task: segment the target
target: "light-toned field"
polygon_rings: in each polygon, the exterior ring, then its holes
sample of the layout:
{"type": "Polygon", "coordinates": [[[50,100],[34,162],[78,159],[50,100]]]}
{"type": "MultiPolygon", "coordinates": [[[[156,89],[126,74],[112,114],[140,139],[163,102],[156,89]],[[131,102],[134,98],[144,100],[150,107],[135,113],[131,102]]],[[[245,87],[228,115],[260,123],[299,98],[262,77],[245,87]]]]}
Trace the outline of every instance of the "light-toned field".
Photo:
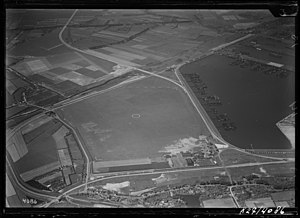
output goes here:
{"type": "Polygon", "coordinates": [[[228,168],[228,170],[233,180],[237,180],[243,177],[244,176],[248,176],[255,172],[256,175],[267,176],[277,176],[283,174],[295,173],[295,164],[293,163],[287,163],[285,164],[268,164],[260,166],[252,166],[244,167],[232,168],[228,168]]]}
{"type": "Polygon", "coordinates": [[[33,169],[24,173],[20,174],[21,177],[25,182],[30,180],[45,173],[46,173],[59,168],[60,166],[60,162],[58,161],[56,161],[49,164],[45,165],[44,165],[38,168],[33,169]]]}
{"type": "Polygon", "coordinates": [[[71,93],[73,90],[78,91],[78,87],[86,86],[97,82],[99,78],[111,72],[114,65],[112,62],[106,61],[102,59],[101,60],[96,58],[90,61],[89,57],[84,55],[77,52],[70,52],[67,53],[49,56],[46,58],[31,58],[17,64],[13,68],[22,74],[29,77],[32,80],[39,83],[45,83],[50,87],[62,93],[71,93]]]}
{"type": "Polygon", "coordinates": [[[257,157],[250,154],[249,155],[241,152],[234,149],[226,149],[220,153],[220,156],[223,161],[225,165],[229,165],[246,163],[265,162],[266,162],[275,161],[267,158],[257,157]]]}
{"type": "Polygon", "coordinates": [[[236,206],[232,198],[227,198],[223,199],[211,199],[203,201],[203,204],[205,208],[235,208],[236,206]]]}
{"type": "Polygon", "coordinates": [[[279,124],[278,127],[282,132],[282,133],[286,135],[286,136],[289,140],[291,144],[293,149],[295,148],[295,126],[293,125],[289,125],[279,124]]]}
{"type": "Polygon", "coordinates": [[[110,60],[113,62],[123,64],[121,65],[135,66],[139,66],[139,65],[129,61],[125,60],[121,58],[115,57],[111,55],[104,54],[103,52],[96,50],[87,49],[86,51],[85,49],[85,52],[101,59],[105,59],[110,60]]]}
{"type": "Polygon", "coordinates": [[[121,160],[163,156],[158,151],[171,144],[176,140],[186,137],[197,137],[202,134],[209,134],[201,118],[197,113],[190,102],[181,90],[173,84],[163,80],[155,78],[149,78],[126,86],[68,106],[59,112],[75,127],[78,129],[90,154],[94,160],[102,161],[111,160],[121,160]]]}

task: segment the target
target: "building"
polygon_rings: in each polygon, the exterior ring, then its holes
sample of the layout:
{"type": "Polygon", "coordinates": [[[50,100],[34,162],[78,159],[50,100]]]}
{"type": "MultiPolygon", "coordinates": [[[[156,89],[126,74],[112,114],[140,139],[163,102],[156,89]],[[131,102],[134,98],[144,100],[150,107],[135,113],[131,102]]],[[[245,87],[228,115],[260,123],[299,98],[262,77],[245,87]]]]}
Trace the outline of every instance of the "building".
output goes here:
{"type": "Polygon", "coordinates": [[[219,149],[229,148],[228,147],[228,145],[226,144],[215,144],[215,146],[219,149]]]}

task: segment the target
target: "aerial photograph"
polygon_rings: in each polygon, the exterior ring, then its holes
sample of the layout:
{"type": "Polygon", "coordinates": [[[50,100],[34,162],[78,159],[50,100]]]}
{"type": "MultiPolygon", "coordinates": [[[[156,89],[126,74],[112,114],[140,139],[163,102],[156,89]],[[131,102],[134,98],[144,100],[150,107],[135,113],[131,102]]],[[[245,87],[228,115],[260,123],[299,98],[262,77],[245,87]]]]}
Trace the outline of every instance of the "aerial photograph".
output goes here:
{"type": "Polygon", "coordinates": [[[275,208],[278,213],[286,208],[295,208],[295,117],[296,113],[295,88],[295,17],[276,17],[267,9],[256,10],[168,9],[5,9],[5,36],[6,44],[5,61],[6,167],[5,165],[6,208],[242,208],[275,208]]]}

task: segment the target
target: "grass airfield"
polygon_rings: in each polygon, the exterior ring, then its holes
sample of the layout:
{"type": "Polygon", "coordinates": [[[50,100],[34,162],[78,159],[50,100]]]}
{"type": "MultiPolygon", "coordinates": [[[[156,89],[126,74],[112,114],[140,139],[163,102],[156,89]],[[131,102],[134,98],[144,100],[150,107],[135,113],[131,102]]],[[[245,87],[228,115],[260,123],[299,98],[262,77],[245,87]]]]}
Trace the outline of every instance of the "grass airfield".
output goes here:
{"type": "Polygon", "coordinates": [[[74,126],[78,129],[93,160],[98,161],[123,160],[141,158],[152,158],[164,155],[159,151],[181,138],[191,137],[196,137],[209,134],[201,118],[196,111],[187,97],[180,88],[170,83],[159,78],[149,78],[136,82],[103,94],[82,101],[65,107],[58,112],[74,126]]]}

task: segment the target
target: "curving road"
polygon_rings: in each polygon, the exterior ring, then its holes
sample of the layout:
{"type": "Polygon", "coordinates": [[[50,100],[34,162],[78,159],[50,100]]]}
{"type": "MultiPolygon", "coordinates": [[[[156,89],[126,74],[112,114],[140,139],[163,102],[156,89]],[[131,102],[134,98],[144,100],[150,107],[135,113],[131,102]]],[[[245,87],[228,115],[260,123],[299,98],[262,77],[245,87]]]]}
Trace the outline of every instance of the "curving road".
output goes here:
{"type": "MultiPolygon", "coordinates": [[[[162,171],[156,172],[147,172],[137,173],[133,173],[126,175],[118,175],[110,176],[103,178],[96,179],[88,182],[87,185],[97,182],[101,181],[115,178],[126,177],[144,175],[149,175],[166,173],[183,172],[194,171],[211,170],[218,169],[222,169],[223,167],[224,166],[219,166],[218,167],[214,167],[194,168],[190,168],[176,169],[171,171],[169,170],[162,171]]],[[[272,162],[253,163],[249,163],[230,165],[226,167],[229,168],[246,167],[249,166],[258,166],[270,164],[280,164],[289,162],[287,161],[270,161],[272,162]]],[[[81,184],[65,192],[56,198],[44,205],[43,206],[43,207],[47,207],[51,205],[53,203],[57,201],[62,197],[65,196],[70,193],[85,186],[87,184],[81,184]]]]}
{"type": "Polygon", "coordinates": [[[15,173],[6,155],[7,168],[8,166],[9,168],[9,170],[13,177],[14,177],[14,181],[22,191],[26,191],[25,192],[30,194],[35,197],[40,197],[44,199],[54,199],[54,200],[58,197],[56,196],[52,196],[48,194],[44,194],[35,192],[29,189],[19,182],[19,181],[16,174],[15,173]]]}
{"type": "MultiPolygon", "coordinates": [[[[232,149],[235,149],[241,152],[245,153],[249,155],[266,158],[276,160],[283,160],[287,158],[281,158],[266,156],[264,155],[254,154],[245,150],[245,149],[238,148],[238,147],[229,143],[223,139],[217,130],[213,123],[210,119],[204,108],[202,106],[198,99],[193,98],[192,96],[187,89],[184,88],[186,92],[194,106],[198,113],[201,117],[203,121],[204,121],[210,132],[213,137],[226,145],[231,146],[232,149]]],[[[182,77],[181,79],[179,68],[184,64],[180,65],[178,65],[175,70],[175,74],[179,80],[182,84],[185,84],[185,82],[182,77]]]]}
{"type": "MultiPolygon", "coordinates": [[[[267,158],[275,160],[281,160],[275,162],[273,161],[269,162],[240,164],[225,166],[228,168],[250,166],[262,165],[267,164],[278,164],[290,162],[294,162],[293,158],[286,160],[283,158],[270,157],[262,155],[254,154],[248,152],[235,146],[228,143],[218,134],[213,130],[213,125],[210,120],[204,109],[202,108],[200,103],[196,101],[185,87],[184,82],[180,78],[178,74],[180,65],[178,65],[175,71],[175,75],[176,75],[180,82],[179,83],[169,78],[141,69],[135,67],[127,66],[135,70],[138,70],[149,75],[157,77],[163,79],[172,83],[181,88],[187,95],[191,101],[193,105],[210,131],[211,135],[223,143],[227,145],[231,145],[235,149],[248,154],[255,156],[267,158]],[[199,103],[201,108],[199,110],[199,103]],[[206,116],[202,115],[206,113],[206,116]]],[[[224,166],[217,167],[199,168],[190,168],[174,170],[170,171],[170,170],[155,172],[150,172],[136,173],[125,175],[119,175],[102,178],[91,181],[89,181],[90,165],[88,156],[80,141],[76,132],[72,126],[68,124],[63,120],[61,118],[57,117],[59,120],[71,129],[72,129],[75,134],[87,160],[87,172],[86,179],[85,183],[77,186],[56,197],[51,196],[47,196],[51,201],[42,206],[47,207],[62,197],[75,190],[82,187],[86,190],[88,184],[103,180],[114,178],[125,177],[137,175],[148,175],[160,173],[176,172],[193,171],[212,169],[220,168],[224,168],[224,166]]],[[[75,15],[78,10],[77,8],[62,29],[59,34],[59,38],[62,43],[67,47],[78,52],[88,54],[94,56],[95,55],[86,51],[81,50],[70,45],[64,41],[62,35],[64,31],[75,15]]],[[[120,86],[121,85],[117,85],[111,88],[95,93],[91,93],[90,95],[81,97],[68,102],[65,104],[57,106],[51,109],[51,111],[82,100],[88,97],[92,97],[95,95],[111,90],[120,86]]],[[[40,114],[22,124],[18,125],[14,130],[8,132],[8,139],[17,131],[23,126],[31,122],[35,119],[44,115],[40,114]]],[[[107,60],[118,64],[120,64],[113,60],[107,60]]],[[[40,195],[44,197],[46,195],[40,195]]]]}

